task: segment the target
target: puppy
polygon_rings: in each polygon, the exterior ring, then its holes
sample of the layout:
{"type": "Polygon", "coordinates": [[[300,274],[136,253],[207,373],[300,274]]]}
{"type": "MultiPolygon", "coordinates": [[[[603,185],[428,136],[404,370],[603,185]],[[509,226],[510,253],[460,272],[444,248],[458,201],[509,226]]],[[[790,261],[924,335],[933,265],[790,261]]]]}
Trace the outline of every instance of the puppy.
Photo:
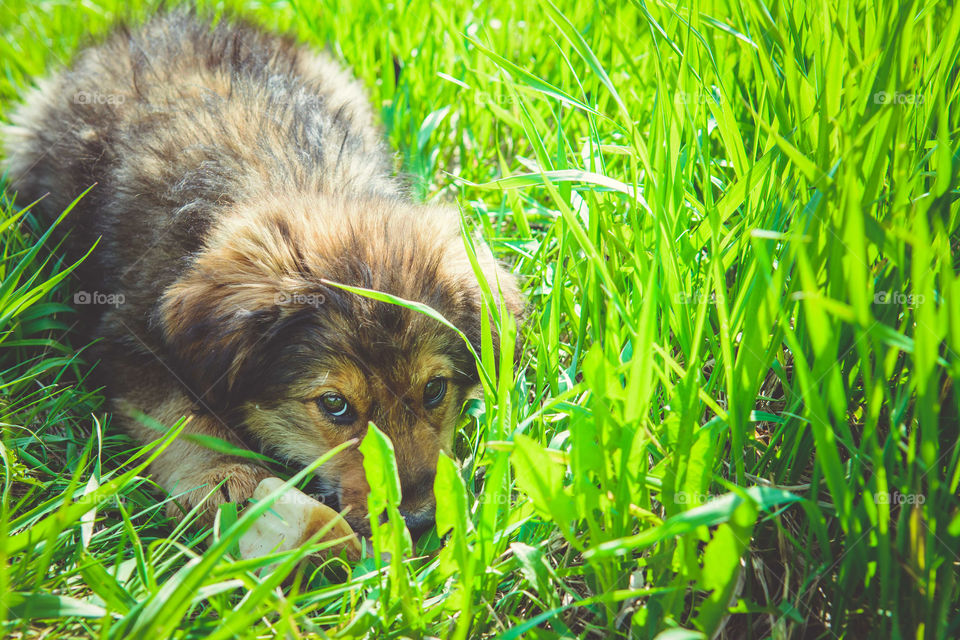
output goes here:
{"type": "MultiPolygon", "coordinates": [[[[434,516],[433,480],[439,452],[449,452],[463,403],[479,381],[474,359],[460,336],[430,317],[328,285],[329,281],[381,291],[432,306],[460,329],[479,352],[481,331],[481,289],[466,253],[455,208],[413,203],[392,173],[391,155],[382,143],[361,85],[331,60],[293,42],[233,20],[212,26],[192,13],[177,11],[157,16],[136,30],[121,28],[100,45],[81,51],[71,67],[43,80],[27,94],[5,129],[5,168],[19,198],[52,219],[93,184],[67,219],[65,247],[76,258],[100,241],[79,270],[81,310],[97,342],[99,366],[116,419],[142,444],[159,437],[139,416],[140,412],[167,426],[191,415],[185,430],[265,452],[291,464],[306,465],[336,445],[362,436],[373,421],[394,443],[402,490],[401,511],[414,535],[430,526],[434,516]]],[[[244,502],[269,472],[248,459],[221,454],[180,436],[152,466],[153,478],[190,509],[223,482],[204,504],[207,523],[221,502],[244,502]]],[[[349,509],[348,521],[358,533],[369,532],[362,456],[354,447],[318,469],[321,485],[349,509]]],[[[478,240],[478,261],[500,307],[518,317],[523,305],[515,280],[478,240]]]]}

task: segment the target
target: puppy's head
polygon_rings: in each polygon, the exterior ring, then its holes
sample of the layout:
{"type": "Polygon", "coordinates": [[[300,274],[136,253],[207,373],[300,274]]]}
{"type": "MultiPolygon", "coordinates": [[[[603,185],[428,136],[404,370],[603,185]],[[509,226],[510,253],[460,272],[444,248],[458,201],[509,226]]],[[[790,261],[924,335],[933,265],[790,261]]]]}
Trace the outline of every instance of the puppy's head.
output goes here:
{"type": "MultiPolygon", "coordinates": [[[[456,211],[383,199],[360,201],[332,197],[275,200],[225,216],[190,270],[167,290],[156,315],[175,369],[205,406],[235,421],[266,450],[290,462],[305,465],[342,442],[364,436],[371,421],[387,434],[394,444],[402,490],[401,511],[414,535],[433,524],[433,481],[439,452],[449,452],[463,403],[480,381],[473,357],[460,335],[427,315],[329,286],[329,281],[380,291],[431,306],[464,333],[479,354],[481,332],[481,288],[465,251],[456,211]]],[[[318,469],[321,484],[349,509],[348,520],[357,532],[368,532],[366,501],[368,491],[360,452],[353,448],[318,469]]],[[[495,297],[506,313],[520,316],[523,304],[513,277],[497,265],[487,246],[477,243],[477,259],[495,297]]]]}

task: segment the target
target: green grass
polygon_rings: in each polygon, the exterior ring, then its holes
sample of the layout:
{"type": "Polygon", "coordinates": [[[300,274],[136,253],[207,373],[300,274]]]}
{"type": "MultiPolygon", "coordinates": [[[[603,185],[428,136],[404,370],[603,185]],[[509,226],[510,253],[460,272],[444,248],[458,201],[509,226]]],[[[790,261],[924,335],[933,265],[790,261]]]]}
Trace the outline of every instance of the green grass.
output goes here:
{"type": "MultiPolygon", "coordinates": [[[[6,200],[0,231],[0,403],[4,471],[0,533],[0,617],[4,634],[28,637],[411,637],[858,638],[947,638],[960,636],[960,459],[957,392],[960,381],[960,153],[960,10],[953,3],[852,0],[818,2],[576,2],[399,3],[280,0],[230,4],[246,16],[333,50],[369,87],[389,135],[422,198],[461,202],[466,218],[522,276],[531,309],[521,370],[492,375],[459,443],[460,464],[441,463],[437,481],[440,528],[450,536],[441,551],[416,556],[393,523],[377,534],[377,548],[395,551],[389,563],[298,573],[279,588],[283,572],[261,577],[229,553],[243,520],[210,549],[162,517],[161,494],[138,469],[148,455],[110,427],[71,332],[69,269],[40,238],[46,229],[6,200]]],[[[146,14],[144,3],[8,0],[0,5],[0,97],[5,111],[24,87],[119,17],[146,14]]],[[[372,435],[364,445],[367,459],[389,466],[389,443],[372,435]]],[[[395,486],[387,475],[372,498],[389,512],[395,510],[395,486]]]]}

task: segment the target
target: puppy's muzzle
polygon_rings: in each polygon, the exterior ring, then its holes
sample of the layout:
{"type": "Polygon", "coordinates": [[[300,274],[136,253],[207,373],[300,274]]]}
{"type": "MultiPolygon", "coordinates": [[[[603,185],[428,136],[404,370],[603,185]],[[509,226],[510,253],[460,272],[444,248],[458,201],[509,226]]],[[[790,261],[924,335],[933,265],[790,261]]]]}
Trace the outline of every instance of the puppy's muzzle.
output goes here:
{"type": "Polygon", "coordinates": [[[435,522],[435,507],[432,506],[427,509],[422,509],[416,512],[409,512],[401,508],[400,513],[404,520],[414,542],[423,534],[434,526],[435,522]]]}

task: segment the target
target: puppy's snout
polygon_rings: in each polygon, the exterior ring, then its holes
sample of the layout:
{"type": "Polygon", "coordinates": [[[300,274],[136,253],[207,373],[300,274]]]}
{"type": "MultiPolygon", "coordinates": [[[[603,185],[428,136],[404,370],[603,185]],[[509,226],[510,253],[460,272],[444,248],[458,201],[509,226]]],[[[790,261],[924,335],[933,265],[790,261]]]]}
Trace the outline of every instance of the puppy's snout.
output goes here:
{"type": "Polygon", "coordinates": [[[403,497],[400,507],[400,512],[413,538],[416,539],[435,524],[435,503],[433,493],[433,487],[435,472],[431,470],[420,473],[415,476],[402,479],[402,489],[403,497]]]}
{"type": "Polygon", "coordinates": [[[435,507],[431,506],[427,509],[418,511],[419,512],[411,512],[401,509],[400,512],[413,539],[416,540],[433,526],[435,522],[435,507]]]}

